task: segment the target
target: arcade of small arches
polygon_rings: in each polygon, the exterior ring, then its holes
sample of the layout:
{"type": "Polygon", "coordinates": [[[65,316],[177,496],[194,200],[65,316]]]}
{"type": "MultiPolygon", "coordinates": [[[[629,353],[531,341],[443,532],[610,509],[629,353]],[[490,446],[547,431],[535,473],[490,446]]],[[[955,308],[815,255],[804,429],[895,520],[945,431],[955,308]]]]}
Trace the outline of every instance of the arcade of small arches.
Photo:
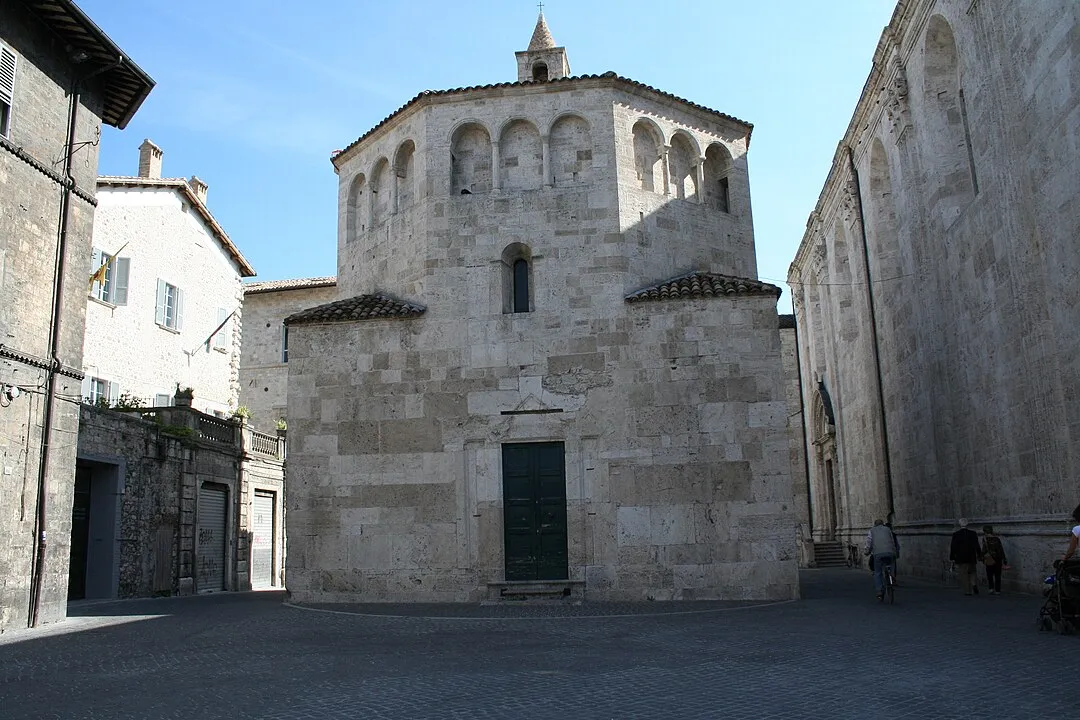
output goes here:
{"type": "MultiPolygon", "coordinates": [[[[467,120],[458,124],[450,134],[450,194],[456,196],[582,185],[591,182],[594,169],[594,149],[589,122],[576,113],[563,113],[543,127],[524,117],[509,118],[493,134],[481,120],[467,120]]],[[[696,137],[679,128],[667,139],[657,123],[644,117],[633,125],[633,143],[637,178],[643,190],[701,204],[726,213],[733,212],[728,182],[734,162],[728,150],[721,142],[712,142],[702,154],[696,137]]],[[[347,209],[347,238],[351,241],[413,203],[418,198],[418,184],[414,168],[415,144],[411,139],[402,142],[391,158],[379,157],[368,173],[357,173],[350,186],[347,209]]]]}
{"type": "Polygon", "coordinates": [[[712,209],[727,213],[732,213],[730,179],[733,163],[731,154],[721,142],[710,142],[703,155],[695,137],[684,129],[675,129],[667,139],[657,123],[649,118],[639,118],[632,127],[636,176],[642,190],[702,204],[712,209]]]}

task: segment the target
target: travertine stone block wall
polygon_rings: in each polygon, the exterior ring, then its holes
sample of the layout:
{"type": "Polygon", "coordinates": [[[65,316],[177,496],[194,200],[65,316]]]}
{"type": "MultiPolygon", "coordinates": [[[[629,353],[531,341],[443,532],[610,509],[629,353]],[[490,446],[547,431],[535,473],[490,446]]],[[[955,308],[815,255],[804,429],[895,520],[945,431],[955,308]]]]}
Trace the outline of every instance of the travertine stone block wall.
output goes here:
{"type": "MultiPolygon", "coordinates": [[[[67,133],[68,89],[73,82],[72,69],[64,54],[58,51],[54,36],[18,3],[5,3],[0,9],[0,38],[17,56],[16,100],[13,104],[8,137],[0,140],[0,344],[5,349],[48,359],[54,260],[57,248],[61,184],[23,158],[27,157],[44,168],[54,168],[56,159],[63,157],[67,133]]],[[[0,411],[0,537],[5,538],[0,549],[0,630],[26,627],[35,536],[36,488],[40,457],[43,403],[39,394],[26,392],[0,411]]],[[[78,429],[77,407],[56,401],[53,422],[53,441],[46,493],[48,542],[39,622],[56,621],[66,616],[67,573],[75,450],[71,441],[78,429]]],[[[95,208],[91,202],[98,161],[97,145],[83,146],[71,172],[84,197],[73,196],[67,234],[67,256],[58,360],[76,371],[81,366],[86,280],[89,274],[90,236],[95,208]]],[[[40,389],[46,376],[42,368],[5,355],[0,358],[0,385],[40,389]]],[[[95,138],[101,123],[102,98],[95,88],[84,89],[75,128],[77,138],[95,138]]],[[[55,391],[62,396],[78,397],[79,379],[59,375],[55,391]]]]}
{"type": "Polygon", "coordinates": [[[239,371],[240,392],[239,404],[250,409],[252,426],[267,432],[273,432],[277,419],[286,417],[288,366],[283,360],[283,320],[291,314],[331,301],[337,297],[336,287],[318,287],[314,288],[299,288],[268,292],[244,292],[244,338],[239,371]]]}
{"type": "MultiPolygon", "coordinates": [[[[1035,588],[1048,564],[1064,545],[1064,517],[1076,506],[1079,416],[1074,402],[1080,337],[1073,328],[1080,260],[1074,240],[1080,223],[1075,172],[1080,101],[1070,78],[1077,77],[1079,6],[1066,0],[996,4],[922,0],[900,4],[875,53],[874,67],[789,274],[798,308],[804,386],[809,397],[819,377],[826,378],[837,411],[836,520],[827,531],[855,537],[890,510],[884,448],[887,437],[895,518],[912,571],[939,578],[956,517],[994,525],[1010,550],[1015,586],[1035,588]],[[879,400],[867,287],[873,294],[883,404],[879,400]],[[864,227],[869,267],[863,255],[864,227]]],[[[814,517],[828,517],[828,484],[821,461],[811,464],[814,517]]],[[[823,437],[808,411],[807,430],[815,440],[823,437]]]]}
{"type": "Polygon", "coordinates": [[[564,442],[570,577],[591,597],[612,599],[789,598],[797,595],[794,515],[785,393],[774,295],[752,294],[627,304],[628,293],[695,271],[753,277],[755,266],[745,158],[749,125],[612,76],[424,95],[334,159],[340,177],[338,297],[381,292],[427,307],[419,318],[290,325],[288,408],[290,442],[290,591],[298,600],[477,600],[505,577],[501,445],[519,442],[564,442]],[[528,312],[511,312],[512,265],[518,258],[528,261],[528,312]],[[634,134],[638,124],[649,129],[653,150],[642,152],[634,134]],[[645,161],[656,166],[652,185],[638,176],[645,161]]]}
{"type": "Polygon", "coordinates": [[[503,573],[501,446],[504,442],[565,441],[570,579],[586,580],[588,597],[613,599],[778,598],[797,594],[794,520],[787,421],[775,311],[771,297],[617,305],[608,319],[579,324],[547,312],[507,318],[507,344],[528,343],[537,351],[523,368],[470,347],[469,332],[437,332],[434,317],[343,325],[298,326],[290,365],[289,428],[295,442],[290,455],[290,591],[300,600],[477,600],[503,573]],[[516,409],[559,409],[551,414],[504,415],[516,409]]]}

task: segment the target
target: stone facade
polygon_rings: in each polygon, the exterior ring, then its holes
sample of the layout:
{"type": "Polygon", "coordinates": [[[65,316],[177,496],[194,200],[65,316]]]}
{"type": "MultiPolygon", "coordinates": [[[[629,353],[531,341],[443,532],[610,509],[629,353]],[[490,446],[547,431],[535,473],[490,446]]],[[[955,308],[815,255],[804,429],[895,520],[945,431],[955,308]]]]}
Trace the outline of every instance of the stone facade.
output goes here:
{"type": "Polygon", "coordinates": [[[184,408],[163,408],[149,413],[124,413],[83,406],[79,434],[79,474],[87,479],[88,540],[84,557],[73,557],[72,582],[74,586],[81,570],[74,565],[85,563],[85,587],[80,586],[78,595],[90,598],[142,597],[222,590],[251,590],[253,508],[256,491],[273,497],[272,581],[265,585],[283,587],[283,487],[284,444],[275,437],[252,432],[250,428],[184,408]],[[225,564],[222,586],[208,585],[199,571],[210,559],[202,556],[217,546],[206,541],[207,528],[199,526],[200,495],[209,487],[225,488],[228,500],[222,558],[212,558],[225,564]]]}
{"type": "Polygon", "coordinates": [[[272,430],[277,420],[287,416],[287,336],[284,321],[286,317],[304,309],[332,301],[337,297],[335,277],[322,277],[283,281],[252,282],[244,285],[244,304],[245,332],[240,364],[240,404],[247,407],[251,413],[251,423],[256,427],[272,430]]]}
{"type": "Polygon", "coordinates": [[[119,395],[129,395],[149,405],[166,405],[178,387],[194,389],[193,406],[205,412],[226,416],[238,407],[241,342],[242,279],[255,273],[206,207],[207,185],[197,178],[161,179],[162,151],[147,140],[140,149],[139,177],[98,177],[98,207],[94,222],[94,268],[106,263],[98,281],[91,283],[87,307],[83,365],[83,397],[96,401],[99,391],[106,389],[114,403],[119,395]]]}
{"type": "Polygon", "coordinates": [[[789,460],[791,469],[795,516],[799,520],[797,536],[800,567],[812,567],[815,563],[813,548],[813,539],[808,520],[810,513],[810,496],[806,460],[806,438],[803,428],[803,400],[800,380],[797,333],[794,314],[779,316],[781,351],[789,433],[789,460]]]}
{"type": "MultiPolygon", "coordinates": [[[[532,511],[508,498],[518,453],[553,453],[522,473],[548,474],[531,507],[544,507],[534,531],[542,538],[565,517],[565,538],[526,557],[541,564],[558,555],[564,577],[536,575],[593,599],[791,598],[798,594],[787,416],[774,287],[751,280],[756,272],[746,159],[750,125],[610,73],[423,94],[333,158],[340,181],[338,302],[291,316],[288,403],[290,447],[290,593],[299,600],[474,600],[514,588],[510,548],[532,511]]],[[[561,51],[548,41],[528,53],[561,51]]]]}
{"type": "Polygon", "coordinates": [[[0,241],[0,538],[0,632],[65,617],[70,523],[81,373],[85,299],[95,207],[94,186],[98,160],[97,139],[102,122],[124,128],[154,83],[125,56],[125,64],[76,85],[77,80],[113,62],[123,53],[70,2],[61,2],[39,15],[39,2],[17,0],[0,5],[0,241]],[[74,43],[91,57],[71,57],[64,48],[74,43]],[[69,93],[77,86],[77,100],[69,93]]]}
{"type": "Polygon", "coordinates": [[[940,578],[957,517],[992,524],[1004,540],[1013,569],[1005,577],[1014,587],[1034,588],[1065,543],[1065,517],[1077,504],[1080,418],[1075,402],[1080,345],[1072,310],[1078,302],[1080,206],[1076,204],[1080,98],[1073,81],[1080,75],[1080,5],[1063,0],[992,3],[963,0],[910,0],[899,4],[874,53],[873,67],[788,275],[797,309],[804,396],[808,398],[805,428],[812,442],[810,519],[816,538],[860,541],[875,518],[892,516],[903,543],[903,571],[940,578]]]}

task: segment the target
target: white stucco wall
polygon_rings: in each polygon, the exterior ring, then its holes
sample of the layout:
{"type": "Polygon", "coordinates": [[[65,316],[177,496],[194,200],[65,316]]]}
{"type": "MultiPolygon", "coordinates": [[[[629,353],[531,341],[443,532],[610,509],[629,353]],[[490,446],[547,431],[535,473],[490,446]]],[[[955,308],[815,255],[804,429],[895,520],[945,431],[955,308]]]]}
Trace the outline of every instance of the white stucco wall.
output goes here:
{"type": "Polygon", "coordinates": [[[99,206],[95,216],[93,246],[113,255],[126,244],[119,256],[131,259],[127,305],[114,306],[88,298],[83,370],[88,375],[119,383],[119,391],[152,402],[156,394],[172,394],[177,386],[194,388],[193,407],[208,412],[228,412],[238,404],[242,285],[236,264],[180,191],[174,188],[98,187],[99,206]],[[183,290],[183,321],[179,332],[162,327],[154,321],[158,278],[183,290]],[[218,325],[218,308],[235,313],[224,330],[227,338],[224,350],[206,348],[205,341],[218,325]]]}

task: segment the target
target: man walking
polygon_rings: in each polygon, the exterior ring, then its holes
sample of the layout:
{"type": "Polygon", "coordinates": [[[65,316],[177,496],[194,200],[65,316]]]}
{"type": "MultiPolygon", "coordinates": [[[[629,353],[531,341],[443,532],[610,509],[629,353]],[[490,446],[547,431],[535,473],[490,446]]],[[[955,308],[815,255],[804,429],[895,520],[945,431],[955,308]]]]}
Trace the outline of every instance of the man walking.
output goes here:
{"type": "Polygon", "coordinates": [[[961,588],[967,596],[978,594],[977,579],[977,564],[981,558],[981,550],[977,533],[967,528],[967,520],[961,517],[958,522],[960,527],[952,536],[950,552],[950,560],[956,565],[961,588]]]}

